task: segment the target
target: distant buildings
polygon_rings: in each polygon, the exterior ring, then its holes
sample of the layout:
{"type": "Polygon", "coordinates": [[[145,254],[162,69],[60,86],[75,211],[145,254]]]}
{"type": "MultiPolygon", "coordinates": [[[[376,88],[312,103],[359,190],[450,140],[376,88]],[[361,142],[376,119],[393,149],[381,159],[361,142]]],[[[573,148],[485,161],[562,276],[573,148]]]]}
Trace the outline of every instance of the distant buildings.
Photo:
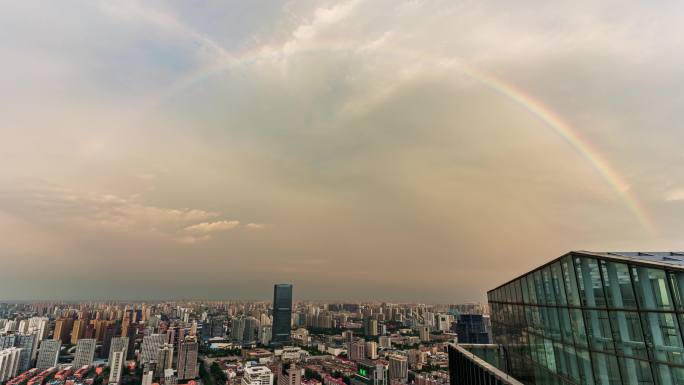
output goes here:
{"type": "Polygon", "coordinates": [[[45,340],[41,342],[39,351],[37,359],[36,368],[41,371],[48,369],[57,365],[59,355],[62,343],[61,340],[45,340]]]}
{"type": "Polygon", "coordinates": [[[74,358],[72,362],[72,367],[77,368],[88,365],[92,365],[94,358],[96,346],[96,339],[81,339],[77,342],[74,358]]]}
{"type": "Polygon", "coordinates": [[[274,287],[273,312],[272,338],[271,345],[282,346],[290,343],[291,339],[292,304],[293,297],[292,296],[293,286],[290,284],[276,284],[274,287]]]}
{"type": "Polygon", "coordinates": [[[273,385],[273,373],[268,367],[264,366],[249,366],[245,368],[244,373],[242,380],[242,385],[273,385]]]}

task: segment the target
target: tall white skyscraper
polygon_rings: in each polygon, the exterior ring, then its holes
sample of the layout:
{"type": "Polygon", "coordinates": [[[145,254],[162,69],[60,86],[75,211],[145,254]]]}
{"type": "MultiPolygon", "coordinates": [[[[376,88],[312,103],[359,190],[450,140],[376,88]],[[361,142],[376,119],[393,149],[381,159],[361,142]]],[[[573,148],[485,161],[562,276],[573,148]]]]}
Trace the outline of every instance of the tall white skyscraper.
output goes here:
{"type": "Polygon", "coordinates": [[[121,379],[122,374],[124,365],[125,365],[126,351],[122,349],[123,350],[119,350],[111,352],[112,360],[109,364],[110,368],[109,385],[115,385],[119,383],[121,379]]]}
{"type": "Polygon", "coordinates": [[[59,354],[61,347],[61,340],[43,340],[41,342],[37,359],[36,368],[42,371],[56,366],[58,361],[59,354]]]}
{"type": "Polygon", "coordinates": [[[22,349],[14,347],[0,350],[0,382],[4,382],[14,377],[18,374],[20,359],[22,349]]]}

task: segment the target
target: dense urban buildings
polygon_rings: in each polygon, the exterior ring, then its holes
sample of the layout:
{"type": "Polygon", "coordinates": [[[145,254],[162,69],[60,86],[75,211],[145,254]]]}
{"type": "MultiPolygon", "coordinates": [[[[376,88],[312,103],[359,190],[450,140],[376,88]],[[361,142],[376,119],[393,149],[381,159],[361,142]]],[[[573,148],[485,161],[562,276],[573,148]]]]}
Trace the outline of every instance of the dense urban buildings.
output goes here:
{"type": "Polygon", "coordinates": [[[321,301],[293,301],[291,285],[275,285],[273,301],[165,301],[145,303],[108,302],[82,303],[61,303],[57,302],[0,304],[0,349],[3,365],[0,371],[7,379],[7,385],[22,385],[44,383],[52,385],[85,385],[95,383],[108,383],[113,385],[213,383],[231,385],[347,385],[362,383],[368,385],[444,385],[448,382],[446,345],[456,341],[457,315],[486,313],[487,307],[480,304],[443,305],[376,303],[332,303],[321,301]],[[280,329],[280,342],[271,344],[275,325],[280,329]],[[22,370],[23,363],[27,363],[28,369],[22,370]]]}

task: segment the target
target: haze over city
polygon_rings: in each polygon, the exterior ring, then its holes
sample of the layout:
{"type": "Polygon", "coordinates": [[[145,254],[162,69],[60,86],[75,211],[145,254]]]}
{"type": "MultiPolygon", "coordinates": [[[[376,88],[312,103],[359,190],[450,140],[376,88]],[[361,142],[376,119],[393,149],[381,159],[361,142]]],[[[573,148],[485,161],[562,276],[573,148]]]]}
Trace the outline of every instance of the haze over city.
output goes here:
{"type": "Polygon", "coordinates": [[[449,303],[483,301],[486,291],[569,250],[684,250],[684,159],[682,152],[683,4],[614,1],[524,2],[503,9],[500,2],[357,0],[327,1],[73,1],[61,2],[27,1],[4,2],[0,17],[0,299],[270,299],[273,282],[293,282],[296,299],[341,299],[449,303]]]}

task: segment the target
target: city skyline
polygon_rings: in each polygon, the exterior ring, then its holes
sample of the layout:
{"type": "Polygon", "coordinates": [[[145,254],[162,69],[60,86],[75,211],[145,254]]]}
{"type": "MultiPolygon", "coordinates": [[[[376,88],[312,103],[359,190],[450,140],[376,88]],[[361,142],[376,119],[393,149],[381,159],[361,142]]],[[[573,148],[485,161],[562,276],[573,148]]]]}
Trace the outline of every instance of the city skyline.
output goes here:
{"type": "Polygon", "coordinates": [[[0,14],[0,158],[0,296],[2,300],[215,299],[269,298],[272,282],[293,282],[299,299],[345,299],[435,303],[484,302],[486,290],[568,250],[684,250],[684,161],[679,146],[684,140],[681,118],[681,50],[683,5],[609,1],[560,4],[440,1],[301,0],[250,2],[75,1],[64,4],[29,0],[5,3],[0,14]]]}

